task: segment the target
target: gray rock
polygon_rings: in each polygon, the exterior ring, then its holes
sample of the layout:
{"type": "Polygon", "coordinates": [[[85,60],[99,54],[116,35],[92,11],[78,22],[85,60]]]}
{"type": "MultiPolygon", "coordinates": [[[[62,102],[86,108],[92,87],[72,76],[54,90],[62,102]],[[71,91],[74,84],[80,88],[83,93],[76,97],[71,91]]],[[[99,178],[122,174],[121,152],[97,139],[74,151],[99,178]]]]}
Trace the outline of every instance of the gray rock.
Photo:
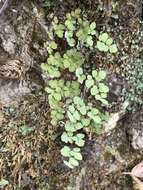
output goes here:
{"type": "Polygon", "coordinates": [[[133,134],[132,139],[132,147],[136,150],[143,150],[143,129],[132,129],[132,136],[133,134]]]}
{"type": "Polygon", "coordinates": [[[23,83],[18,80],[12,81],[8,80],[0,79],[0,101],[4,103],[5,102],[9,102],[14,100],[18,100],[24,95],[29,93],[30,94],[33,88],[36,89],[41,89],[43,83],[39,67],[42,61],[46,59],[47,53],[45,50],[44,44],[47,39],[47,28],[44,24],[44,17],[43,10],[35,3],[31,1],[22,1],[24,2],[13,0],[8,6],[6,10],[3,13],[0,18],[0,56],[4,58],[14,59],[18,59],[22,61],[29,70],[29,77],[25,78],[23,83]],[[39,70],[38,73],[36,71],[33,78],[31,75],[31,68],[34,69],[39,70]],[[38,84],[35,80],[35,74],[37,79],[39,78],[38,84]],[[41,85],[39,82],[41,80],[41,85]]]}

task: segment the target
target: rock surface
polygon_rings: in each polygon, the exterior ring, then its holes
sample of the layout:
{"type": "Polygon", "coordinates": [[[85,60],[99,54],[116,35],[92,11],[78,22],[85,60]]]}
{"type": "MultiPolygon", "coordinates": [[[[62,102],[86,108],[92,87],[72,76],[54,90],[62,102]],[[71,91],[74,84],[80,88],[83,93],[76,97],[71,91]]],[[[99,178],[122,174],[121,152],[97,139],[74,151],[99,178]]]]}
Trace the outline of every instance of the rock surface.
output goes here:
{"type": "MultiPolygon", "coordinates": [[[[45,41],[47,36],[46,27],[47,26],[43,27],[43,16],[44,18],[43,12],[37,5],[31,1],[27,1],[20,2],[12,0],[8,6],[6,10],[5,10],[0,18],[0,58],[19,59],[23,61],[29,68],[31,76],[31,69],[37,68],[39,67],[39,63],[45,59],[46,53],[44,46],[45,41]]],[[[29,77],[25,78],[24,86],[19,86],[20,81],[12,81],[0,79],[0,101],[4,102],[8,102],[13,100],[18,97],[20,98],[21,96],[31,92],[34,86],[40,86],[35,83],[38,81],[34,81],[34,77],[30,76],[32,80],[30,83],[28,80],[29,77]]],[[[39,76],[39,82],[41,79],[40,72],[36,72],[39,76]]],[[[42,88],[42,82],[41,86],[42,88]]]]}
{"type": "MultiPolygon", "coordinates": [[[[24,188],[32,190],[39,189],[41,190],[38,183],[35,179],[40,178],[41,184],[46,181],[46,190],[119,190],[132,190],[132,185],[126,176],[121,175],[123,171],[127,171],[130,167],[134,165],[143,158],[142,150],[143,148],[143,113],[141,110],[134,115],[130,115],[127,117],[121,118],[119,122],[116,122],[116,127],[108,134],[103,134],[99,136],[93,136],[91,140],[87,139],[86,145],[82,151],[83,153],[83,160],[79,168],[72,171],[68,169],[64,166],[59,153],[60,145],[55,143],[55,139],[58,138],[54,133],[54,145],[49,143],[50,140],[45,139],[45,134],[50,133],[50,129],[48,121],[48,107],[46,103],[47,99],[42,97],[32,97],[32,102],[29,96],[22,103],[17,105],[17,117],[21,118],[29,123],[31,122],[37,130],[36,140],[34,141],[32,136],[24,145],[22,137],[19,145],[13,134],[16,133],[14,127],[6,140],[4,128],[0,128],[1,132],[0,136],[3,141],[1,146],[8,145],[5,149],[6,153],[2,153],[5,158],[8,154],[7,160],[15,159],[14,154],[17,147],[18,147],[18,151],[23,151],[22,170],[18,170],[15,165],[11,165],[16,171],[14,180],[11,177],[10,181],[22,180],[20,181],[24,188]],[[37,142],[39,143],[35,151],[34,146],[37,142]],[[29,153],[30,145],[32,148],[33,153],[29,153]],[[8,150],[12,150],[14,152],[7,154],[8,150]],[[28,155],[28,161],[26,160],[25,155],[28,155]],[[42,125],[46,126],[43,131],[42,125]],[[41,151],[42,156],[38,154],[41,151]],[[32,166],[38,166],[38,169],[32,166]]],[[[45,60],[47,56],[44,46],[47,38],[47,25],[45,21],[43,9],[36,2],[27,0],[21,1],[12,0],[8,8],[3,14],[0,19],[0,56],[5,58],[14,59],[21,59],[30,68],[26,76],[24,83],[18,80],[13,81],[9,80],[0,79],[0,103],[4,104],[8,104],[14,101],[20,101],[22,96],[30,93],[34,90],[41,89],[44,83],[39,67],[41,62],[45,60]]],[[[112,80],[110,86],[113,92],[115,101],[119,100],[121,90],[122,82],[111,76],[112,80]]],[[[7,124],[3,123],[3,114],[0,113],[0,125],[7,128],[7,124]]],[[[15,113],[11,113],[14,115],[10,115],[12,122],[16,118],[15,113]]],[[[10,171],[7,176],[7,172],[4,170],[5,177],[10,177],[10,171]]],[[[5,164],[9,169],[8,160],[5,164]]],[[[19,161],[22,157],[18,157],[19,161]]]]}

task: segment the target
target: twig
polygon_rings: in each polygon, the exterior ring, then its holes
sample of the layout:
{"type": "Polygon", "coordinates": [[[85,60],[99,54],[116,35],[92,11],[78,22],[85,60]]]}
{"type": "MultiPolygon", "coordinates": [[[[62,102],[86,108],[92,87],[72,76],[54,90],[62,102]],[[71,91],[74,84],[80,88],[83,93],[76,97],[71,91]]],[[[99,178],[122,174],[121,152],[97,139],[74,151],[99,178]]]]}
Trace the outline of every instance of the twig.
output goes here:
{"type": "Polygon", "coordinates": [[[5,1],[1,9],[0,10],[0,16],[2,13],[7,7],[9,0],[5,0],[5,1]]]}

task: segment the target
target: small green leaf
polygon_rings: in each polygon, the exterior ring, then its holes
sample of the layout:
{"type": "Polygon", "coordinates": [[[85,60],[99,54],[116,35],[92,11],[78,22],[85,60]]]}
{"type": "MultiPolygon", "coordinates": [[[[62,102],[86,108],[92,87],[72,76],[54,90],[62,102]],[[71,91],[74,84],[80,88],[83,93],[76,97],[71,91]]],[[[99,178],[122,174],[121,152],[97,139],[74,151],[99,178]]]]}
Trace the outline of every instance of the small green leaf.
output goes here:
{"type": "Polygon", "coordinates": [[[64,146],[61,150],[61,154],[66,157],[69,157],[70,156],[70,152],[71,150],[68,146],[64,146]]]}
{"type": "Polygon", "coordinates": [[[66,16],[68,19],[71,19],[71,14],[69,13],[67,13],[66,16]]]}
{"type": "Polygon", "coordinates": [[[93,21],[90,25],[90,29],[93,30],[96,28],[96,23],[94,22],[93,21]]]}
{"type": "Polygon", "coordinates": [[[74,112],[75,111],[75,107],[72,105],[71,104],[68,108],[70,112],[74,112]]]}
{"type": "Polygon", "coordinates": [[[100,33],[99,40],[105,43],[109,37],[110,36],[106,33],[102,33],[101,35],[100,33]]]}
{"type": "Polygon", "coordinates": [[[92,109],[89,113],[88,111],[88,116],[92,119],[97,123],[100,123],[101,122],[101,118],[97,115],[97,113],[92,112],[92,109]]]}
{"type": "Polygon", "coordinates": [[[109,48],[108,48],[107,44],[106,46],[103,42],[98,41],[97,43],[97,47],[100,51],[105,52],[107,52],[109,48]]]}
{"type": "Polygon", "coordinates": [[[72,123],[67,121],[65,125],[65,130],[69,132],[75,132],[76,130],[75,125],[74,127],[74,123],[73,125],[72,123]]]}
{"type": "Polygon", "coordinates": [[[84,105],[80,107],[79,110],[82,115],[86,115],[87,109],[86,111],[86,106],[84,105]]]}
{"type": "Polygon", "coordinates": [[[78,166],[79,164],[80,163],[76,160],[77,159],[71,158],[70,157],[69,162],[72,166],[78,166]]]}
{"type": "Polygon", "coordinates": [[[48,69],[48,65],[44,63],[41,64],[41,69],[45,71],[49,70],[48,69]]]}
{"type": "Polygon", "coordinates": [[[87,127],[87,125],[88,127],[90,123],[90,119],[82,119],[82,122],[83,126],[87,127]]]}
{"type": "Polygon", "coordinates": [[[95,108],[92,108],[91,112],[95,115],[99,114],[99,110],[95,108]]]}
{"type": "Polygon", "coordinates": [[[64,117],[63,113],[59,112],[59,114],[57,111],[56,118],[58,121],[63,119],[64,117]]]}
{"type": "Polygon", "coordinates": [[[101,98],[107,98],[107,93],[101,93],[100,96],[101,94],[101,98]]]}
{"type": "Polygon", "coordinates": [[[103,50],[104,52],[108,52],[109,48],[107,45],[105,45],[103,50]]]}
{"type": "Polygon", "coordinates": [[[53,40],[50,44],[50,47],[55,50],[56,48],[57,50],[57,45],[53,40]]]}
{"type": "Polygon", "coordinates": [[[84,134],[80,133],[76,135],[78,136],[77,137],[81,139],[82,139],[86,136],[84,134]]]}
{"type": "Polygon", "coordinates": [[[65,161],[63,161],[65,165],[72,169],[75,167],[70,163],[69,162],[64,160],[65,161]]]}
{"type": "Polygon", "coordinates": [[[101,118],[98,116],[94,116],[94,119],[93,119],[95,123],[100,124],[101,122],[101,118]]]}
{"type": "Polygon", "coordinates": [[[58,19],[55,15],[53,20],[55,24],[58,24],[58,19]]]}
{"type": "Polygon", "coordinates": [[[70,66],[70,60],[69,62],[66,58],[64,61],[63,59],[63,63],[65,68],[69,68],[70,66]]]}
{"type": "Polygon", "coordinates": [[[81,153],[77,152],[74,152],[74,158],[77,160],[82,160],[82,156],[81,153]]]}
{"type": "Polygon", "coordinates": [[[95,132],[99,135],[102,134],[102,129],[100,124],[96,124],[95,128],[95,132]]]}
{"type": "Polygon", "coordinates": [[[92,80],[92,76],[91,75],[87,75],[87,79],[90,80],[92,80]]]}
{"type": "Polygon", "coordinates": [[[74,157],[74,153],[76,153],[72,150],[70,153],[70,157],[74,157]]]}
{"type": "Polygon", "coordinates": [[[61,137],[61,140],[66,143],[67,143],[72,140],[69,139],[71,138],[69,138],[67,133],[65,132],[64,132],[61,137]]]}
{"type": "Polygon", "coordinates": [[[113,39],[112,38],[108,38],[106,42],[106,43],[109,47],[113,42],[113,39]]]}
{"type": "Polygon", "coordinates": [[[100,72],[99,70],[98,77],[102,80],[106,78],[106,72],[102,70],[100,72]]]}
{"type": "Polygon", "coordinates": [[[99,92],[98,88],[96,87],[98,86],[93,86],[90,91],[91,93],[91,95],[97,95],[99,92]]]}
{"type": "Polygon", "coordinates": [[[79,147],[83,147],[85,143],[86,142],[82,139],[78,139],[80,140],[75,141],[75,145],[76,143],[79,147]]]}
{"type": "Polygon", "coordinates": [[[72,113],[68,111],[67,114],[71,122],[76,123],[76,118],[72,115],[74,114],[70,114],[72,113]]]}
{"type": "Polygon", "coordinates": [[[93,78],[95,78],[96,79],[98,72],[95,70],[93,70],[92,73],[93,78]]]}
{"type": "Polygon", "coordinates": [[[117,46],[118,45],[114,44],[110,46],[109,49],[110,53],[117,53],[118,49],[117,50],[117,46]]]}
{"type": "Polygon", "coordinates": [[[60,101],[62,97],[61,98],[61,94],[55,93],[53,94],[55,95],[53,95],[56,100],[60,101]]]}
{"type": "Polygon", "coordinates": [[[86,78],[86,76],[85,75],[81,75],[78,79],[78,82],[82,84],[86,78]]]}
{"type": "Polygon", "coordinates": [[[79,130],[83,128],[83,125],[82,124],[78,122],[75,126],[76,129],[79,130]]]}
{"type": "Polygon", "coordinates": [[[109,92],[109,90],[108,86],[107,86],[103,83],[99,83],[99,91],[105,93],[109,92]]]}
{"type": "Polygon", "coordinates": [[[95,30],[91,30],[90,33],[91,35],[95,35],[96,33],[96,31],[95,30]]]}
{"type": "Polygon", "coordinates": [[[73,113],[73,117],[77,120],[79,121],[80,119],[80,115],[78,111],[76,111],[73,113]]]}
{"type": "Polygon", "coordinates": [[[95,99],[100,100],[101,98],[101,97],[98,93],[96,96],[95,94],[95,99]]]}
{"type": "Polygon", "coordinates": [[[82,100],[80,97],[76,96],[76,98],[75,96],[73,100],[74,104],[78,104],[77,105],[84,102],[82,100]]]}
{"type": "Polygon", "coordinates": [[[83,69],[81,68],[77,68],[76,71],[76,76],[82,75],[83,73],[83,69]]]}
{"type": "Polygon", "coordinates": [[[102,98],[100,98],[100,100],[104,105],[108,105],[108,101],[102,98]]]}
{"type": "Polygon", "coordinates": [[[80,152],[80,148],[73,148],[73,151],[76,152],[80,152]]]}
{"type": "Polygon", "coordinates": [[[65,34],[65,38],[68,38],[66,39],[71,38],[73,37],[73,31],[66,31],[65,34]]]}
{"type": "Polygon", "coordinates": [[[81,13],[81,9],[80,8],[76,8],[78,9],[75,9],[75,14],[78,15],[81,13]]]}
{"type": "Polygon", "coordinates": [[[92,78],[91,80],[87,80],[86,79],[85,84],[88,89],[92,87],[94,84],[94,80],[92,78]]]}
{"type": "Polygon", "coordinates": [[[77,134],[77,135],[73,137],[73,140],[76,142],[74,143],[80,147],[84,146],[85,142],[85,140],[83,138],[86,136],[84,134],[81,133],[77,134]]]}
{"type": "Polygon", "coordinates": [[[66,25],[68,30],[72,30],[72,32],[75,28],[74,23],[73,25],[72,20],[66,20],[65,23],[65,27],[66,25]]]}
{"type": "Polygon", "coordinates": [[[92,36],[88,36],[87,40],[87,44],[91,47],[93,46],[93,41],[92,36]]]}
{"type": "Polygon", "coordinates": [[[21,125],[19,128],[19,132],[24,136],[28,135],[29,134],[33,131],[34,131],[34,128],[30,127],[29,127],[26,125],[21,125]]]}
{"type": "Polygon", "coordinates": [[[69,46],[74,47],[75,45],[75,40],[73,38],[69,38],[68,40],[67,38],[67,41],[69,45],[69,46]]]}
{"type": "Polygon", "coordinates": [[[63,38],[64,32],[63,30],[59,30],[57,31],[56,32],[56,33],[59,38],[63,38]]]}

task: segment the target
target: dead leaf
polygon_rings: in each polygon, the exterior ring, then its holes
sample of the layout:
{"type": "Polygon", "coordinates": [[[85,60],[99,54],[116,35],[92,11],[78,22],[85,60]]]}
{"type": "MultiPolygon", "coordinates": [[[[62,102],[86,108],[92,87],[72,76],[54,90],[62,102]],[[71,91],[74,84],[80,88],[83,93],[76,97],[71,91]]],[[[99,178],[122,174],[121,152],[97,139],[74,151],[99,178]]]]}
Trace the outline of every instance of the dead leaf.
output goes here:
{"type": "Polygon", "coordinates": [[[143,190],[143,182],[141,181],[136,177],[131,175],[131,176],[134,181],[134,189],[137,190],[143,190]]]}
{"type": "Polygon", "coordinates": [[[143,182],[137,178],[143,178],[143,161],[141,162],[134,167],[131,171],[132,172],[125,172],[122,174],[127,174],[131,176],[134,182],[134,189],[137,190],[143,190],[143,182]]]}
{"type": "Polygon", "coordinates": [[[131,174],[136,177],[143,178],[143,161],[141,162],[134,167],[131,171],[131,174]]]}
{"type": "Polygon", "coordinates": [[[128,175],[135,176],[133,177],[143,178],[143,161],[141,162],[134,167],[131,171],[132,172],[123,172],[123,174],[128,175]]]}

